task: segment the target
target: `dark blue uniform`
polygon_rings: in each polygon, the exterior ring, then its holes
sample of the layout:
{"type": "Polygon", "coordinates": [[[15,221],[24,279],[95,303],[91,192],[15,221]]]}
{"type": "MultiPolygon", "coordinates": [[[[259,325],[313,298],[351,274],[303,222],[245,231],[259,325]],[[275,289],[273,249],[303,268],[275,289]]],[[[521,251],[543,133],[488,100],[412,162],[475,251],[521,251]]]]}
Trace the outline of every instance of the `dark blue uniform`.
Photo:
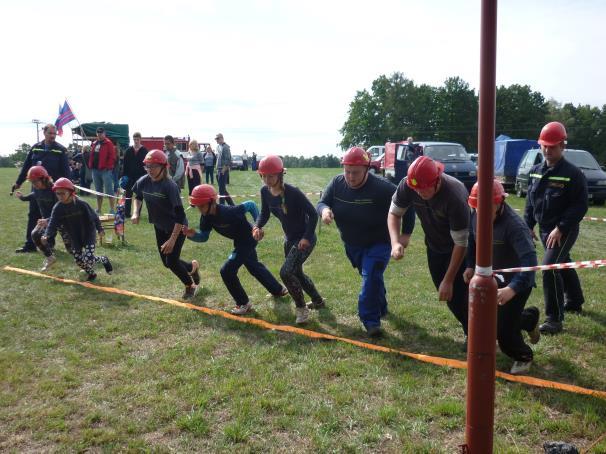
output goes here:
{"type": "MultiPolygon", "coordinates": [[[[55,181],[59,178],[63,177],[70,178],[70,171],[67,152],[65,147],[58,143],[54,142],[48,145],[43,141],[34,145],[28,153],[15,184],[20,186],[26,181],[27,173],[32,166],[41,166],[45,168],[49,174],[55,181]]],[[[36,247],[31,237],[31,232],[35,227],[37,221],[41,216],[38,205],[34,200],[30,200],[29,206],[27,227],[26,234],[26,241],[23,249],[35,251],[36,247]]]]}
{"type": "Polygon", "coordinates": [[[279,296],[283,290],[282,286],[265,266],[258,259],[256,251],[257,242],[252,235],[252,226],[246,218],[247,211],[256,219],[258,215],[258,211],[254,202],[248,201],[236,206],[222,205],[216,205],[216,213],[200,217],[200,229],[190,240],[198,242],[204,242],[208,240],[210,233],[213,229],[223,236],[234,241],[234,249],[220,270],[221,276],[225,285],[238,306],[248,305],[249,300],[248,296],[243,288],[237,275],[239,268],[243,265],[273,296],[279,296]]]}
{"type": "MultiPolygon", "coordinates": [[[[535,282],[535,272],[521,272],[519,273],[502,273],[503,281],[497,280],[498,287],[503,288],[508,286],[517,293],[510,301],[503,305],[498,306],[497,321],[497,338],[501,351],[515,360],[525,362],[532,361],[533,357],[532,349],[526,344],[520,330],[532,331],[538,322],[539,317],[538,308],[524,308],[535,282]]],[[[536,251],[529,232],[520,216],[516,214],[510,206],[503,204],[502,212],[498,213],[493,225],[493,268],[497,269],[518,267],[535,266],[537,262],[536,251]]],[[[467,267],[475,269],[476,247],[475,236],[477,225],[477,218],[475,210],[472,214],[469,240],[467,252],[467,267]]]]}
{"type": "MultiPolygon", "coordinates": [[[[537,223],[541,240],[545,248],[547,238],[556,225],[563,235],[559,246],[545,250],[543,264],[564,263],[571,261],[570,251],[579,234],[579,224],[588,210],[587,182],[581,170],[563,158],[551,168],[545,162],[531,168],[524,218],[527,225],[532,230],[537,223]]],[[[543,272],[543,283],[545,310],[548,321],[562,322],[564,318],[564,306],[573,310],[579,310],[584,302],[584,297],[576,270],[569,269],[565,270],[549,270],[543,272]]]]}

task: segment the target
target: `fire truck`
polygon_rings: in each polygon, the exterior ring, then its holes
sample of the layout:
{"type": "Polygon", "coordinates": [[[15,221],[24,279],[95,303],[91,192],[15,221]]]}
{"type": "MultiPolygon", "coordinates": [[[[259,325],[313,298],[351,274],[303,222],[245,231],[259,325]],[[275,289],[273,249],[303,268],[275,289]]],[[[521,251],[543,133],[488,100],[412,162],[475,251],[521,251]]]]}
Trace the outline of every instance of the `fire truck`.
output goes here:
{"type": "MultiPolygon", "coordinates": [[[[164,149],[164,137],[157,137],[151,136],[149,137],[142,137],[141,140],[142,145],[146,147],[149,150],[157,149],[162,150],[164,149]]],[[[190,140],[189,136],[185,137],[174,137],[176,149],[183,153],[187,153],[189,145],[190,140]]]]}

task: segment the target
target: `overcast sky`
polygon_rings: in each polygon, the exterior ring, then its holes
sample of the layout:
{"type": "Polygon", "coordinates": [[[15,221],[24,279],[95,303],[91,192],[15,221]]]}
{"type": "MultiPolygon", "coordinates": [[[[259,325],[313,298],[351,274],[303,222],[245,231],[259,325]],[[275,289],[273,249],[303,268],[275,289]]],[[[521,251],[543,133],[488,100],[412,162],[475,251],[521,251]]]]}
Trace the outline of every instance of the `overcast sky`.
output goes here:
{"type": "MultiPolygon", "coordinates": [[[[139,0],[87,2],[22,0],[2,3],[0,10],[3,24],[0,29],[2,72],[0,115],[0,154],[10,154],[20,143],[35,143],[36,129],[31,119],[55,122],[59,106],[67,98],[80,122],[103,121],[129,124],[131,134],[189,136],[200,141],[211,141],[217,132],[222,132],[235,153],[242,151],[299,155],[339,154],[340,129],[356,91],[366,88],[379,76],[399,71],[418,84],[441,85],[448,76],[460,76],[478,90],[480,0],[370,1],[230,1],[139,0]]],[[[606,42],[606,3],[602,0],[507,0],[499,2],[497,84],[525,84],[557,101],[600,106],[606,104],[604,47],[606,42]]],[[[58,140],[67,146],[72,136],[68,133],[58,140]]]]}

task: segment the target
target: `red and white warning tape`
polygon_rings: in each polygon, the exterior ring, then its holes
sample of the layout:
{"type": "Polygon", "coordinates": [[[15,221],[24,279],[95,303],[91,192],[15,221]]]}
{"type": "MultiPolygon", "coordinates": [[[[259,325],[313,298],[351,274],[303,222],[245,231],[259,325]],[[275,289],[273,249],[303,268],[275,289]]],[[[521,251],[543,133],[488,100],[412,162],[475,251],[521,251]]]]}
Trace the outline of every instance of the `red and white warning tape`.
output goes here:
{"type": "MultiPolygon", "coordinates": [[[[99,196],[109,197],[119,199],[124,198],[121,196],[119,196],[102,193],[91,189],[82,187],[77,185],[74,185],[74,187],[82,191],[90,193],[99,196]]],[[[124,199],[128,199],[125,196],[124,199]]]]}
{"type": "Polygon", "coordinates": [[[510,268],[494,270],[494,273],[498,273],[503,272],[511,273],[535,271],[541,271],[559,269],[593,268],[597,268],[601,267],[606,266],[606,259],[601,259],[599,260],[581,261],[577,261],[573,262],[552,264],[546,265],[541,265],[529,267],[524,267],[510,268]]]}
{"type": "MultiPolygon", "coordinates": [[[[222,198],[229,198],[227,197],[234,198],[255,197],[257,197],[261,194],[259,193],[254,193],[256,194],[242,195],[220,195],[217,197],[222,198]]],[[[322,192],[306,192],[305,195],[322,195],[322,192]]]]}

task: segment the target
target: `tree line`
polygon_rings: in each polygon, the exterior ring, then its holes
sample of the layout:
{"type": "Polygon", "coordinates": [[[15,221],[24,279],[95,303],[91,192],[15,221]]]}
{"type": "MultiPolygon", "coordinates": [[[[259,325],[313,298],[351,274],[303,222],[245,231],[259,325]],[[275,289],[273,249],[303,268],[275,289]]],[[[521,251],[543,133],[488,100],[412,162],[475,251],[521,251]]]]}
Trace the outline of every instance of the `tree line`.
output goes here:
{"type": "MultiPolygon", "coordinates": [[[[355,145],[366,147],[383,144],[387,141],[400,141],[411,135],[417,140],[451,141],[463,144],[469,152],[477,152],[478,116],[478,96],[466,81],[458,77],[448,78],[442,86],[436,87],[425,84],[418,85],[397,71],[390,76],[382,75],[373,81],[370,89],[358,91],[349,106],[348,116],[340,131],[342,139],[339,145],[343,150],[355,145]]],[[[527,85],[514,84],[509,86],[498,86],[496,92],[496,135],[504,134],[513,138],[536,139],[543,125],[550,121],[561,121],[567,127],[569,147],[589,150],[601,162],[606,162],[606,104],[600,108],[588,105],[563,104],[553,99],[547,100],[539,91],[534,91],[527,85]]]]}

